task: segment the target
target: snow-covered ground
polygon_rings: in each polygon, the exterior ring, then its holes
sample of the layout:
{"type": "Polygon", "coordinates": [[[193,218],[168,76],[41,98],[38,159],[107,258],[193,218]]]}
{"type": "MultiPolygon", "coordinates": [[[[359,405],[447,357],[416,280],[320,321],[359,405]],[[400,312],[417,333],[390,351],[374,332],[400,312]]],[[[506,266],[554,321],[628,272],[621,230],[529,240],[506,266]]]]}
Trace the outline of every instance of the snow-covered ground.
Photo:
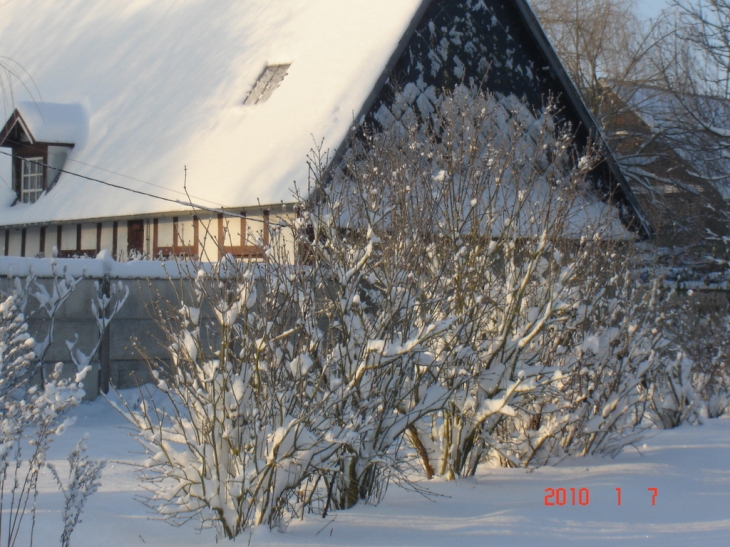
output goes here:
{"type": "MultiPolygon", "coordinates": [[[[314,516],[291,524],[285,532],[260,529],[240,537],[236,544],[262,546],[302,545],[307,546],[491,546],[637,545],[676,546],[730,546],[730,416],[697,425],[653,433],[635,448],[628,448],[615,459],[588,458],[567,460],[557,466],[529,471],[518,469],[482,469],[477,477],[454,482],[432,481],[426,485],[434,494],[431,499],[393,487],[378,507],[361,505],[349,511],[330,514],[326,520],[314,516]],[[566,505],[545,506],[547,488],[566,490],[566,505]],[[580,505],[580,489],[589,489],[589,504],[580,505]],[[575,488],[576,500],[573,507],[571,488],[575,488]],[[650,489],[657,488],[654,505],[650,489]],[[616,502],[621,488],[621,506],[616,502]]],[[[114,460],[139,461],[143,458],[135,441],[121,428],[126,422],[102,398],[74,409],[77,422],[52,446],[51,461],[63,469],[65,456],[84,432],[90,432],[89,451],[92,457],[108,459],[100,490],[90,500],[71,542],[75,547],[145,545],[184,547],[216,544],[215,534],[210,530],[199,533],[193,524],[177,529],[154,519],[154,515],[134,498],[141,493],[133,468],[114,460]]],[[[48,475],[42,481],[35,545],[57,545],[61,529],[61,497],[48,475]]]]}

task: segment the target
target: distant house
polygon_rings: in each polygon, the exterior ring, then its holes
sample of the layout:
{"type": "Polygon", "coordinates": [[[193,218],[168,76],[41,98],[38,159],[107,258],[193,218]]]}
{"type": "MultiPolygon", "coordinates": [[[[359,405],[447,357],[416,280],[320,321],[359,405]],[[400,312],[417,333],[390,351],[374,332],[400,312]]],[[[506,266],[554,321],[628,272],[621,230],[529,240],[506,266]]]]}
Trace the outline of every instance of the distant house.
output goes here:
{"type": "MultiPolygon", "coordinates": [[[[8,158],[4,184],[0,180],[0,255],[49,256],[55,246],[62,256],[92,255],[105,248],[121,259],[133,252],[150,257],[184,253],[216,260],[223,251],[241,257],[260,257],[268,240],[269,224],[291,214],[293,181],[305,186],[307,175],[305,159],[315,137],[334,150],[345,146],[352,125],[366,121],[387,126],[414,112],[422,114],[433,92],[463,82],[479,84],[506,97],[514,96],[539,110],[550,96],[558,98],[561,118],[575,128],[578,147],[601,135],[546,38],[526,0],[251,0],[235,2],[140,0],[130,4],[97,0],[18,0],[0,5],[0,51],[15,74],[12,96],[5,94],[4,123],[0,121],[0,157],[8,158]]],[[[620,206],[625,223],[648,235],[653,229],[610,154],[594,173],[597,182],[620,206]]]]}
{"type": "Polygon", "coordinates": [[[711,149],[718,144],[702,141],[707,138],[699,128],[693,128],[684,109],[694,105],[698,108],[715,111],[715,120],[730,132],[730,104],[710,97],[687,97],[684,104],[667,90],[634,82],[621,84],[604,82],[605,90],[602,102],[605,134],[628,182],[657,234],[656,243],[660,246],[696,250],[705,255],[718,240],[730,236],[730,203],[730,157],[711,149]],[[678,123],[677,118],[684,119],[686,123],[678,123]]]}

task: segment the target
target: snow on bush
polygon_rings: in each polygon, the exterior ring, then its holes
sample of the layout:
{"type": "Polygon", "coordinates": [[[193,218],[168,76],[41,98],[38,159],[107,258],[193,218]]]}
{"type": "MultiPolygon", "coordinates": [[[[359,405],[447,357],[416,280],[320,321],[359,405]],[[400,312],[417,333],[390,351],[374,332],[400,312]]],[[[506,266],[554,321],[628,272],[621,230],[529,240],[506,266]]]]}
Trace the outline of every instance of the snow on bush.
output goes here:
{"type": "Polygon", "coordinates": [[[122,408],[149,456],[142,473],[151,494],[147,502],[172,522],[197,517],[229,539],[258,524],[280,525],[305,512],[349,508],[360,500],[379,502],[389,483],[409,481],[414,471],[451,478],[472,474],[484,461],[519,466],[544,464],[566,455],[613,454],[640,437],[655,390],[649,381],[670,365],[669,343],[661,331],[661,283],[648,281],[627,249],[625,232],[612,209],[589,194],[587,182],[595,157],[574,158],[570,133],[556,129],[550,108],[534,116],[513,97],[501,98],[464,87],[436,98],[428,121],[406,116],[383,132],[358,136],[341,162],[332,165],[320,147],[312,151],[307,199],[298,197],[297,215],[290,227],[273,227],[265,262],[249,263],[227,257],[214,267],[191,272],[192,288],[181,302],[159,311],[172,359],[171,368],[151,360],[165,404],[147,395],[139,408],[122,408]],[[299,255],[292,262],[290,241],[299,255]]]}
{"type": "Polygon", "coordinates": [[[672,342],[674,358],[670,366],[658,371],[658,376],[655,380],[656,387],[651,406],[659,426],[666,428],[676,427],[684,422],[701,423],[704,419],[717,417],[730,410],[730,342],[728,335],[730,320],[726,310],[704,310],[700,295],[691,291],[667,311],[667,334],[672,342]]]}
{"type": "MultiPolygon", "coordinates": [[[[86,501],[98,488],[104,461],[88,460],[84,439],[69,456],[69,480],[64,484],[57,471],[46,461],[46,454],[54,438],[63,434],[73,421],[64,417],[70,408],[77,405],[84,398],[83,380],[91,369],[87,357],[84,362],[74,359],[78,367],[75,374],[64,374],[63,364],[58,362],[48,374],[44,357],[53,340],[56,314],[81,280],[57,269],[54,260],[50,260],[53,276],[50,280],[51,290],[31,275],[22,281],[16,277],[14,291],[9,295],[0,295],[0,499],[6,500],[0,519],[0,544],[10,546],[27,537],[32,546],[39,478],[44,468],[49,467],[64,495],[65,503],[62,515],[64,526],[60,541],[63,547],[69,546],[72,532],[79,521],[86,501]],[[39,342],[30,335],[24,311],[31,297],[38,302],[38,313],[46,313],[47,330],[39,342]]],[[[127,294],[120,285],[106,297],[100,293],[91,304],[94,311],[99,313],[99,323],[105,327],[124,302],[127,294]]]]}

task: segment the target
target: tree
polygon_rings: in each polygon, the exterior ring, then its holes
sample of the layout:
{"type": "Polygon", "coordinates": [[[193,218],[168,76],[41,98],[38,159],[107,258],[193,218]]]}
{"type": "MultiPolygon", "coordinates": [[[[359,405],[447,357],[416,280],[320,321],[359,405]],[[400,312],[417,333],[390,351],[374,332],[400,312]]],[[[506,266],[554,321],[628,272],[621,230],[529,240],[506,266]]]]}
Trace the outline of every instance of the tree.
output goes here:
{"type": "MultiPolygon", "coordinates": [[[[655,21],[643,23],[638,19],[632,3],[624,0],[534,0],[535,10],[556,50],[603,130],[624,174],[657,232],[659,245],[684,249],[701,249],[700,255],[713,254],[717,239],[727,234],[726,223],[722,215],[724,187],[723,180],[727,177],[726,140],[722,138],[730,116],[726,104],[716,98],[723,80],[721,68],[708,69],[712,63],[695,63],[703,56],[696,52],[703,49],[721,50],[723,22],[718,14],[710,17],[684,0],[677,1],[680,13],[666,12],[655,21]],[[708,81],[701,89],[694,82],[708,81]],[[711,29],[707,21],[716,23],[711,29]],[[706,19],[704,27],[698,22],[706,19]]],[[[677,259],[694,263],[699,259],[692,252],[677,259]]],[[[714,54],[714,63],[722,66],[722,55],[714,54]]]]}
{"type": "Polygon", "coordinates": [[[64,286],[64,295],[54,291],[52,296],[32,278],[27,279],[25,286],[18,279],[13,294],[0,296],[0,500],[4,500],[0,523],[0,544],[10,547],[27,538],[32,546],[35,529],[39,479],[47,466],[56,480],[65,499],[63,511],[64,529],[61,538],[61,546],[68,547],[72,533],[80,518],[86,501],[98,489],[104,462],[87,458],[85,439],[79,442],[68,458],[70,469],[68,481],[62,481],[57,470],[47,459],[47,453],[56,435],[61,435],[72,422],[64,416],[71,408],[79,403],[84,395],[83,380],[92,367],[85,366],[69,378],[62,375],[63,363],[57,363],[52,373],[39,382],[43,362],[35,351],[44,351],[45,343],[38,343],[31,337],[23,310],[26,306],[29,290],[37,289],[32,294],[49,313],[55,314],[67,294],[79,281],[70,277],[55,275],[54,289],[64,286]]]}
{"type": "Polygon", "coordinates": [[[701,0],[690,2],[686,0],[673,0],[671,5],[674,10],[671,17],[664,23],[666,30],[656,61],[663,85],[669,93],[669,99],[664,98],[664,110],[658,112],[658,121],[673,128],[667,136],[675,147],[686,157],[700,176],[712,182],[725,198],[730,197],[730,86],[730,2],[726,0],[701,0]]]}
{"type": "Polygon", "coordinates": [[[655,28],[653,24],[643,24],[637,16],[633,3],[627,0],[532,0],[532,6],[567,71],[583,96],[589,109],[600,119],[607,113],[602,105],[606,86],[605,82],[652,81],[654,77],[651,64],[647,62],[656,42],[655,28]]]}

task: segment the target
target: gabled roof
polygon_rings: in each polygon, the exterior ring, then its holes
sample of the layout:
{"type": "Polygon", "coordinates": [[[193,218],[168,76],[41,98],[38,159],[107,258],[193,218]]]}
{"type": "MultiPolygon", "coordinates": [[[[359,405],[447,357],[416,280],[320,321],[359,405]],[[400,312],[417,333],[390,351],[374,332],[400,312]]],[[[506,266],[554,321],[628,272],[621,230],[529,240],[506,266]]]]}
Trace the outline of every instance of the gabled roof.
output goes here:
{"type": "Polygon", "coordinates": [[[81,105],[73,104],[43,103],[21,101],[16,103],[14,111],[0,132],[0,146],[8,146],[8,138],[15,126],[19,125],[31,144],[39,143],[71,145],[83,147],[86,137],[88,123],[87,114],[81,105]]]}
{"type": "MultiPolygon", "coordinates": [[[[635,82],[610,85],[604,81],[603,107],[606,131],[613,146],[618,160],[657,232],[657,245],[664,247],[684,248],[686,253],[708,256],[720,238],[728,237],[727,204],[722,195],[723,183],[730,179],[730,159],[723,156],[720,143],[714,143],[718,148],[713,150],[701,140],[706,137],[682,110],[681,100],[666,90],[635,82]]],[[[730,110],[727,103],[711,98],[695,98],[711,108],[702,108],[705,119],[712,115],[717,123],[727,126],[730,110]]]]}
{"type": "MultiPolygon", "coordinates": [[[[52,191],[33,204],[10,207],[15,195],[0,186],[0,226],[141,215],[179,211],[188,200],[183,182],[193,202],[208,207],[266,206],[289,201],[294,180],[303,189],[307,179],[306,157],[316,138],[332,149],[343,144],[354,121],[369,113],[381,98],[389,77],[405,57],[424,15],[460,4],[469,11],[518,10],[525,28],[549,66],[532,66],[533,71],[548,70],[572,108],[582,131],[598,131],[525,0],[275,0],[215,3],[208,0],[138,0],[122,3],[103,0],[18,0],[0,5],[0,52],[27,71],[26,86],[14,86],[16,99],[83,104],[88,116],[88,138],[70,151],[64,170],[173,201],[163,201],[64,173],[52,191]],[[243,105],[268,65],[290,65],[283,80],[264,103],[243,105]],[[42,99],[30,95],[27,89],[37,89],[42,99]]],[[[509,40],[512,28],[501,28],[509,40]]],[[[502,75],[509,85],[510,74],[502,75]]]]}

